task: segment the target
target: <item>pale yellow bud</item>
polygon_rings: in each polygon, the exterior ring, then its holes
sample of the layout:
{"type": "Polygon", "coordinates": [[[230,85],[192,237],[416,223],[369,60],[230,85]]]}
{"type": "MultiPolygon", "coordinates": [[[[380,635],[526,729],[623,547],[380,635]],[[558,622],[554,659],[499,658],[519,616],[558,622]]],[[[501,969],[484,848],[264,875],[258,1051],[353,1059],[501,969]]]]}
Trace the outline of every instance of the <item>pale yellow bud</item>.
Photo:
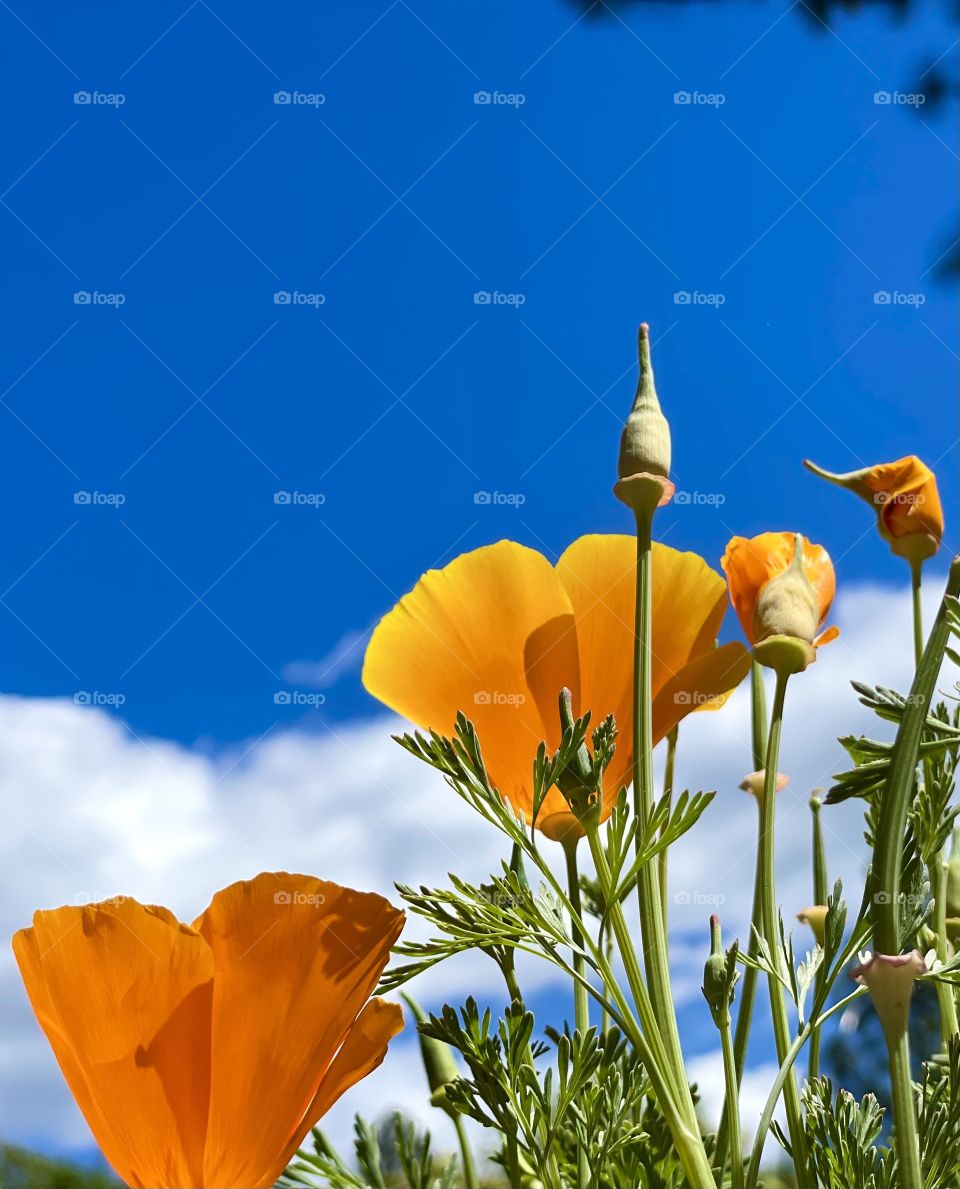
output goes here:
{"type": "Polygon", "coordinates": [[[619,479],[626,479],[635,475],[648,474],[668,479],[671,465],[671,443],[669,425],[662,412],[656,391],[650,354],[649,327],[645,322],[639,327],[638,340],[639,375],[634,403],[621,436],[618,470],[619,479]]]}
{"type": "Polygon", "coordinates": [[[820,618],[820,614],[816,592],[805,574],[803,564],[803,538],[798,533],[795,538],[794,555],[789,567],[765,585],[758,595],[754,620],[754,638],[758,643],[771,636],[785,636],[801,640],[807,644],[812,644],[817,634],[820,618]]]}

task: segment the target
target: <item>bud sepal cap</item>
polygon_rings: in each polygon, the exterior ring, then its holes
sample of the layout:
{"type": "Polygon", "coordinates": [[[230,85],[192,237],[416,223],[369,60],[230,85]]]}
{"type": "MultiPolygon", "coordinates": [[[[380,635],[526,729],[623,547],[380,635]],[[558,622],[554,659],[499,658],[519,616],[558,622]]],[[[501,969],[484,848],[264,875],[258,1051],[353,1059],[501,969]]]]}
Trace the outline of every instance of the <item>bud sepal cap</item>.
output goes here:
{"type": "Polygon", "coordinates": [[[914,981],[919,976],[926,973],[926,965],[922,956],[916,949],[896,956],[876,953],[861,954],[861,964],[851,971],[851,977],[858,983],[867,987],[889,1046],[893,1046],[901,1039],[907,1028],[914,981]]]}
{"type": "Polygon", "coordinates": [[[669,425],[661,409],[655,385],[650,353],[648,323],[641,323],[638,333],[639,376],[633,405],[621,436],[618,464],[618,481],[613,489],[618,498],[636,510],[652,514],[654,509],[667,503],[673,495],[674,486],[669,479],[671,460],[671,442],[669,425]]]}

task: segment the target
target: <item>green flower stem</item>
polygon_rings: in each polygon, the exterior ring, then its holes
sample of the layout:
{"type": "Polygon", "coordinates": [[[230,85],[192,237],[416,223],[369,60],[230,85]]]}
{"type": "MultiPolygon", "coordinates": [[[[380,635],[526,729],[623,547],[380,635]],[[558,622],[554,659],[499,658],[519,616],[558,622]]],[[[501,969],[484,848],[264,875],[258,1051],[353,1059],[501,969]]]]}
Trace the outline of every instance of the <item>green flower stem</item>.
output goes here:
{"type": "MultiPolygon", "coordinates": [[[[635,505],[637,536],[636,596],[634,645],[633,782],[634,810],[638,825],[635,843],[638,854],[642,834],[653,808],[652,674],[652,520],[656,505],[652,499],[635,505]]],[[[641,867],[637,881],[642,942],[649,995],[666,1054],[669,1069],[674,1076],[684,1114],[699,1140],[699,1126],[686,1077],[670,979],[664,904],[661,895],[658,864],[646,863],[641,867]]],[[[698,1145],[708,1168],[701,1139],[698,1145]]],[[[622,952],[624,943],[617,937],[622,952]]],[[[700,1186],[712,1183],[712,1177],[700,1186]]]]}
{"type": "Polygon", "coordinates": [[[751,732],[753,771],[760,771],[765,763],[767,744],[767,723],[766,694],[763,667],[753,660],[751,667],[751,732]]]}
{"type": "Polygon", "coordinates": [[[861,986],[833,1005],[814,1021],[809,1021],[797,1036],[783,1060],[763,1110],[756,1134],[746,1177],[746,1189],[756,1189],[760,1171],[760,1163],[766,1138],[770,1128],[777,1102],[791,1072],[794,1063],[808,1037],[812,1032],[819,1031],[825,1021],[835,1013],[842,1010],[852,1001],[866,992],[866,988],[861,986]]]}
{"type": "MultiPolygon", "coordinates": [[[[813,797],[810,804],[812,819],[813,886],[813,905],[827,905],[829,894],[829,885],[822,825],[820,817],[821,804],[818,798],[813,797]]],[[[812,1035],[810,1044],[808,1070],[808,1076],[811,1080],[819,1075],[820,1065],[821,1035],[818,1029],[812,1035]]],[[[825,968],[822,964],[815,974],[814,989],[815,996],[819,993],[827,973],[825,968]]]]}
{"type": "MultiPolygon", "coordinates": [[[[764,773],[764,788],[761,804],[758,848],[761,877],[761,912],[763,936],[773,963],[779,967],[781,956],[775,884],[775,811],[776,785],[784,702],[788,675],[778,673],[768,736],[764,773]]],[[[784,1082],[784,1098],[790,1139],[799,1189],[808,1189],[811,1183],[808,1171],[808,1155],[796,1078],[792,1075],[784,1082]]],[[[778,1060],[783,1064],[791,1048],[790,1031],[782,983],[772,973],[768,977],[773,1024],[778,1060]]]]}
{"type": "Polygon", "coordinates": [[[898,1159],[898,1178],[901,1184],[916,1189],[922,1189],[924,1183],[922,1173],[916,1119],[916,1104],[911,1073],[908,1029],[904,1030],[898,1041],[888,1044],[888,1052],[894,1127],[894,1137],[898,1159]]]}
{"type": "MultiPolygon", "coordinates": [[[[946,928],[947,855],[944,847],[929,866],[928,873],[934,900],[933,928],[936,934],[935,948],[938,960],[945,963],[948,959],[946,928]]],[[[922,561],[912,561],[911,566],[912,610],[915,663],[919,667],[923,653],[922,600],[921,596],[922,570],[922,561]]],[[[952,987],[938,981],[936,987],[940,1019],[941,1037],[945,1045],[959,1030],[955,996],[952,987]]],[[[925,783],[929,786],[932,776],[930,760],[924,758],[923,765],[925,783]]]]}
{"type": "MultiPolygon", "coordinates": [[[[934,892],[934,918],[933,927],[936,933],[936,953],[939,960],[945,964],[949,958],[949,953],[946,932],[946,901],[949,866],[946,848],[942,848],[930,867],[930,882],[934,892]]],[[[941,1025],[941,1036],[945,1045],[960,1031],[954,990],[951,985],[937,981],[936,985],[941,1025]]]]}
{"type": "Polygon", "coordinates": [[[743,1189],[744,1183],[743,1156],[743,1146],[740,1125],[739,1087],[732,1036],[730,1014],[726,1011],[720,1025],[721,1044],[725,1083],[725,1121],[727,1125],[731,1154],[731,1189],[743,1189]]]}
{"type": "MultiPolygon", "coordinates": [[[[678,737],[678,725],[667,735],[667,749],[664,776],[664,785],[663,794],[667,799],[668,807],[672,807],[672,800],[675,776],[676,753],[678,737]]],[[[668,869],[668,848],[665,847],[658,855],[660,892],[664,915],[664,927],[665,933],[667,928],[667,891],[668,869]]]]}
{"type": "Polygon", "coordinates": [[[900,952],[899,910],[903,836],[915,783],[915,773],[922,734],[950,631],[947,600],[960,595],[960,557],[951,565],[945,594],[928,641],[919,662],[905,710],[899,723],[881,804],[873,859],[874,889],[872,916],[875,949],[891,956],[900,952]]]}
{"type": "MultiPolygon", "coordinates": [[[[745,1065],[751,1027],[759,971],[753,966],[746,966],[741,984],[733,1045],[737,1085],[739,1089],[745,1065]]],[[[767,731],[766,698],[763,669],[754,659],[751,668],[751,734],[753,771],[761,771],[765,762],[767,731]]],[[[757,957],[757,938],[762,929],[761,910],[761,874],[758,860],[755,870],[754,890],[751,917],[751,928],[747,949],[750,956],[757,957]]],[[[727,1110],[725,1106],[718,1131],[715,1161],[721,1168],[725,1168],[728,1141],[727,1110]]]]}
{"type": "MultiPolygon", "coordinates": [[[[659,1105],[669,1126],[690,1189],[712,1189],[715,1181],[703,1142],[682,1063],[678,1067],[668,1060],[621,905],[615,897],[611,898],[611,875],[597,830],[593,829],[588,836],[597,873],[607,900],[610,920],[642,1026],[630,1038],[639,1054],[659,1105]]],[[[627,1020],[633,1019],[613,976],[604,962],[603,975],[627,1020]]]]}
{"type": "Polygon", "coordinates": [[[463,1175],[465,1189],[479,1189],[479,1183],[473,1155],[467,1134],[463,1116],[459,1114],[455,1114],[452,1121],[456,1132],[460,1150],[463,1175]]]}
{"type": "Polygon", "coordinates": [[[913,561],[911,567],[912,611],[915,664],[919,666],[924,648],[922,621],[922,561],[913,561]]]}
{"type": "MultiPolygon", "coordinates": [[[[578,977],[574,979],[574,1002],[575,1028],[583,1035],[589,1028],[589,1001],[584,979],[583,937],[579,923],[582,919],[582,909],[577,854],[580,839],[576,834],[568,833],[562,841],[566,862],[569,900],[575,912],[571,917],[571,930],[573,943],[572,960],[574,969],[578,977]]],[[[588,1184],[590,1170],[586,1152],[582,1144],[577,1144],[577,1184],[583,1186],[588,1184]]]]}

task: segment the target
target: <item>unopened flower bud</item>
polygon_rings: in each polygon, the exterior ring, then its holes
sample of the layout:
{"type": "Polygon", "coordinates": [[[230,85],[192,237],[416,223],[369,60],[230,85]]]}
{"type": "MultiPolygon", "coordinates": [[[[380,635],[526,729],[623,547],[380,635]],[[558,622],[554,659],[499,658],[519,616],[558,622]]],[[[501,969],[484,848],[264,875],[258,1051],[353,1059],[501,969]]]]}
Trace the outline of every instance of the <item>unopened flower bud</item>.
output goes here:
{"type": "Polygon", "coordinates": [[[669,425],[661,409],[655,385],[650,353],[648,324],[641,323],[638,338],[639,375],[634,402],[621,437],[618,470],[620,479],[643,473],[669,477],[671,461],[671,446],[669,425]]]}
{"type": "Polygon", "coordinates": [[[717,1010],[723,1003],[726,993],[726,963],[722,947],[721,923],[718,916],[715,914],[710,917],[711,945],[710,954],[705,964],[704,971],[703,994],[712,1010],[717,1010]]]}
{"type": "Polygon", "coordinates": [[[825,942],[825,922],[829,907],[821,905],[806,907],[795,915],[800,923],[809,925],[818,945],[823,947],[825,942]]]}
{"type": "Polygon", "coordinates": [[[639,376],[633,405],[621,436],[618,463],[618,481],[614,488],[616,496],[635,509],[646,508],[651,514],[654,508],[669,501],[674,489],[669,477],[671,462],[671,444],[669,424],[662,412],[655,386],[650,353],[649,326],[642,322],[638,334],[639,376]]]}
{"type": "Polygon", "coordinates": [[[927,970],[920,952],[914,950],[900,955],[869,954],[860,966],[851,971],[851,977],[868,989],[889,1046],[896,1045],[907,1029],[910,1002],[916,977],[927,970]]]}
{"type": "MultiPolygon", "coordinates": [[[[450,1107],[446,1099],[445,1087],[460,1077],[450,1046],[432,1037],[425,1035],[417,1028],[422,1060],[431,1093],[430,1099],[431,1104],[450,1113],[450,1107]]],[[[401,996],[414,1016],[418,1025],[428,1023],[427,1015],[415,1000],[407,994],[402,993],[401,996]]]]}
{"type": "Polygon", "coordinates": [[[876,513],[878,529],[895,554],[915,564],[919,564],[936,553],[941,543],[944,528],[942,506],[934,474],[916,455],[910,455],[889,463],[880,464],[845,473],[832,473],[805,459],[804,465],[815,474],[854,493],[871,505],[876,513]]]}
{"type": "Polygon", "coordinates": [[[783,636],[795,638],[811,645],[816,637],[820,616],[816,594],[804,571],[803,560],[803,537],[799,534],[795,534],[793,558],[789,567],[768,582],[762,589],[757,600],[754,622],[755,640],[759,643],[772,636],[783,636]]]}
{"type": "MultiPolygon", "coordinates": [[[[751,794],[759,801],[763,794],[765,775],[765,770],[759,770],[746,775],[740,783],[739,788],[751,794]]],[[[790,776],[777,772],[774,791],[779,792],[789,784],[790,776]]]]}

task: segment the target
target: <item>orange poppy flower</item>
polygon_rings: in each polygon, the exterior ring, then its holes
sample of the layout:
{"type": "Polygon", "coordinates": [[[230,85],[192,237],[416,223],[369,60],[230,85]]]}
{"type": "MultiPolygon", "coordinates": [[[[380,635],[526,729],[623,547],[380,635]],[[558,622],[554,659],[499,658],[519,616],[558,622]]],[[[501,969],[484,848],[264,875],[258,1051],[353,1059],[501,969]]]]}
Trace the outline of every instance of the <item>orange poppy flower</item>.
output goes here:
{"type": "MultiPolygon", "coordinates": [[[[758,622],[758,608],[763,592],[771,581],[786,574],[794,562],[797,534],[789,532],[767,532],[753,538],[733,537],[728,544],[721,563],[726,574],[732,604],[748,641],[754,646],[771,633],[771,625],[758,622]]],[[[809,631],[799,625],[791,634],[800,635],[815,647],[829,642],[839,636],[839,629],[835,626],[822,630],[835,594],[835,575],[830,557],[824,548],[800,536],[799,541],[802,548],[802,572],[810,588],[811,602],[809,617],[801,613],[797,619],[808,619],[809,631]]]]}
{"type": "Polygon", "coordinates": [[[405,918],[384,899],[307,876],[272,872],[222,889],[192,926],[181,924],[168,910],[126,899],[35,913],[33,926],[15,934],[13,947],[31,1003],[74,1096],[105,1156],[127,1185],[144,1189],[272,1187],[311,1127],[346,1090],[381,1063],[389,1040],[403,1027],[400,1007],[371,996],[405,918]]]}
{"type": "Polygon", "coordinates": [[[814,473],[854,492],[873,506],[877,514],[879,531],[895,553],[910,560],[921,561],[935,554],[941,542],[944,527],[942,508],[935,475],[917,456],[911,455],[889,463],[877,465],[846,473],[836,474],[824,470],[805,459],[805,465],[814,473]]]}
{"type": "MultiPolygon", "coordinates": [[[[492,781],[518,812],[532,818],[532,762],[541,739],[555,750],[561,737],[557,698],[564,686],[572,690],[574,714],[591,712],[593,726],[613,712],[621,733],[606,776],[601,818],[608,817],[620,787],[629,783],[632,760],[633,659],[636,541],[627,535],[589,535],[574,541],[554,566],[540,553],[508,540],[464,554],[441,570],[428,572],[375,629],[366,654],[362,680],[369,693],[422,728],[450,735],[460,709],[475,723],[492,781]]],[[[714,645],[725,610],[725,581],[698,556],[653,544],[653,739],[657,743],[691,710],[718,707],[749,670],[749,656],[740,644],[714,645]]],[[[581,828],[558,788],[546,794],[536,825],[554,840],[581,828]]]]}

